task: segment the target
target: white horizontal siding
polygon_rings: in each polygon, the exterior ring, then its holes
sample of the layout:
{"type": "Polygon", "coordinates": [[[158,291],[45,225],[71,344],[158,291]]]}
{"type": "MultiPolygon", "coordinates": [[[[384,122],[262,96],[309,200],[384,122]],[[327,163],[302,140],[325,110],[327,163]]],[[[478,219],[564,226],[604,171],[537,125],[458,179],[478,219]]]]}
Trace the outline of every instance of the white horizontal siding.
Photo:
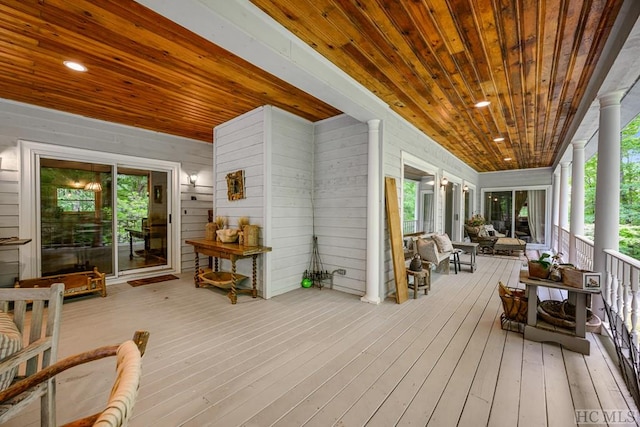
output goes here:
{"type": "Polygon", "coordinates": [[[345,115],[331,119],[316,123],[314,153],[314,229],[317,236],[320,256],[325,270],[330,272],[341,268],[346,270],[346,275],[334,275],[333,287],[342,291],[361,295],[365,293],[366,259],[367,187],[368,126],[345,115]]]}
{"type": "Polygon", "coordinates": [[[271,223],[271,241],[273,248],[272,263],[272,285],[270,296],[281,294],[299,287],[304,271],[308,269],[311,256],[313,221],[312,185],[313,181],[313,123],[297,117],[273,107],[271,129],[271,197],[270,201],[271,223]]]}
{"type": "MultiPolygon", "coordinates": [[[[20,236],[19,223],[19,198],[20,174],[18,140],[24,140],[153,159],[180,162],[182,167],[180,174],[181,190],[180,222],[189,224],[181,235],[180,254],[192,253],[192,248],[183,244],[185,238],[202,237],[207,219],[207,210],[212,207],[212,145],[206,143],[106,122],[0,99],[0,237],[20,236]],[[188,185],[187,175],[193,172],[199,173],[196,186],[188,185]],[[193,195],[197,200],[190,200],[193,195]]],[[[19,275],[18,249],[0,248],[0,287],[13,285],[13,278],[19,275]]],[[[179,269],[193,270],[193,257],[182,258],[179,269]]]]}

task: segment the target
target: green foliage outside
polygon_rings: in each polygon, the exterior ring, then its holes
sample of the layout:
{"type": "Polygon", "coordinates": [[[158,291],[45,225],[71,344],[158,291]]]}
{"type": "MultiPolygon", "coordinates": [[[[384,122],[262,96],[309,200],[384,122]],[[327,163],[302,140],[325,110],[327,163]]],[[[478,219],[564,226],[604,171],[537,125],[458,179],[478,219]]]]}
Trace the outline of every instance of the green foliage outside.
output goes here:
{"type": "MultiPolygon", "coordinates": [[[[638,116],[623,129],[621,137],[621,152],[620,213],[619,252],[640,260],[640,139],[638,135],[640,130],[640,116],[638,116]]],[[[593,240],[593,225],[595,221],[595,201],[597,162],[597,154],[585,163],[585,234],[593,240]]]]}
{"type": "Polygon", "coordinates": [[[403,203],[403,215],[404,221],[415,221],[416,191],[417,191],[418,183],[414,181],[406,180],[405,178],[404,182],[403,191],[404,196],[403,203]]]}
{"type": "Polygon", "coordinates": [[[146,175],[126,175],[118,174],[117,185],[117,221],[118,227],[117,234],[119,243],[129,242],[129,236],[125,229],[130,228],[140,229],[142,219],[148,217],[148,204],[149,200],[148,185],[148,180],[146,175]]]}

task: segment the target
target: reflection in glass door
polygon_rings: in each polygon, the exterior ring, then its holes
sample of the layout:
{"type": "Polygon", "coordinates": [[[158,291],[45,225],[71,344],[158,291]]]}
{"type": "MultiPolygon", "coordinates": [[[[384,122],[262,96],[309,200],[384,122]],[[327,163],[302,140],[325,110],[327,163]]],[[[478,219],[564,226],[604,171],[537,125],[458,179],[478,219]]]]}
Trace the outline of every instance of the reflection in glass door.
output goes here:
{"type": "Polygon", "coordinates": [[[547,197],[547,192],[543,189],[525,189],[521,190],[497,191],[484,191],[484,216],[488,223],[493,225],[496,231],[523,240],[529,244],[540,245],[546,245],[547,197]]]}
{"type": "Polygon", "coordinates": [[[119,166],[118,169],[117,202],[118,207],[117,222],[119,272],[151,267],[167,265],[168,220],[168,177],[167,172],[130,168],[119,166]]]}
{"type": "Polygon", "coordinates": [[[40,158],[40,264],[42,276],[92,270],[95,266],[101,272],[111,276],[121,272],[153,267],[164,267],[169,264],[168,209],[170,198],[168,172],[118,166],[115,180],[112,165],[60,159],[40,158]],[[115,198],[117,214],[114,218],[114,183],[118,183],[115,198]]]}
{"type": "Polygon", "coordinates": [[[90,270],[95,266],[102,273],[113,274],[113,216],[111,166],[73,161],[41,158],[40,163],[40,217],[41,243],[40,248],[42,276],[90,270]]]}

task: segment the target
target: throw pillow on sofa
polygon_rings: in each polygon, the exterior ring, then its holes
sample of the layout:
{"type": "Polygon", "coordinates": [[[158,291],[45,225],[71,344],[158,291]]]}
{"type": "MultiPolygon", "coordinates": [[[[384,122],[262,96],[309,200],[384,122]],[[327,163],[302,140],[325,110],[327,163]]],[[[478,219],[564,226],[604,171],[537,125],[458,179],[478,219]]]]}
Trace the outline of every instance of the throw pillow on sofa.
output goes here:
{"type": "Polygon", "coordinates": [[[428,261],[437,265],[439,261],[437,253],[437,247],[434,240],[420,238],[416,240],[416,244],[418,253],[423,260],[428,261]]]}
{"type": "Polygon", "coordinates": [[[452,252],[454,248],[453,249],[452,243],[447,233],[445,233],[441,235],[433,235],[432,238],[435,242],[438,248],[438,251],[442,253],[448,252],[452,252]]]}

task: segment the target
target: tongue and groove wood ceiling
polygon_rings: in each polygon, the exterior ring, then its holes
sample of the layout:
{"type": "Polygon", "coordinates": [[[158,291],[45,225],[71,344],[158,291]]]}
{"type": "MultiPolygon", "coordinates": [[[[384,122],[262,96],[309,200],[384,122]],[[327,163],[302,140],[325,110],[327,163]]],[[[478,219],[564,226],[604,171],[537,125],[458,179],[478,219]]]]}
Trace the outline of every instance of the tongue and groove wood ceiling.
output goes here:
{"type": "MultiPolygon", "coordinates": [[[[479,172],[551,166],[567,134],[623,0],[250,0],[255,5],[386,102],[396,112],[479,172]],[[474,102],[490,100],[488,108],[474,108],[474,102]]],[[[0,97],[146,129],[211,142],[213,127],[259,106],[271,104],[315,122],[341,112],[132,1],[0,0],[0,97]],[[60,66],[65,59],[79,59],[90,69],[81,74],[60,66]]]]}

